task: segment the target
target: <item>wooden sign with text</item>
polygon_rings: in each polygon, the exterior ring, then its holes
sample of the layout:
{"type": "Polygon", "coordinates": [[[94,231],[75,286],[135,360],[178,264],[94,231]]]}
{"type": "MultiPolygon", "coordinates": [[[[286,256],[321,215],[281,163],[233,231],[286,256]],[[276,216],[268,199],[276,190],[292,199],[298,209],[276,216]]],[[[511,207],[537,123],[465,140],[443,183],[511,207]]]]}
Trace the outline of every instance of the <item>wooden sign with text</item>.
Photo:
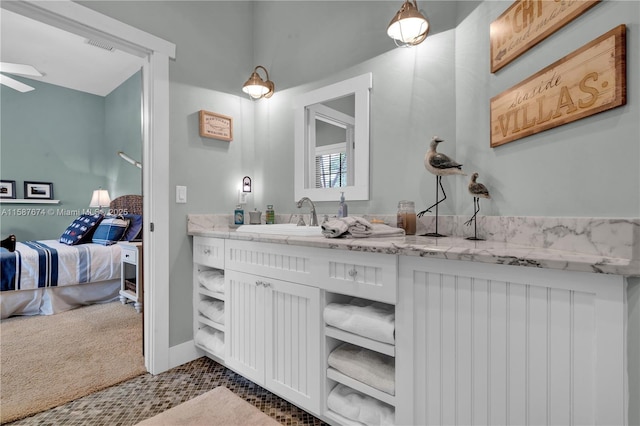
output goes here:
{"type": "Polygon", "coordinates": [[[601,0],[516,0],[507,10],[490,25],[491,63],[491,72],[494,73],[538,43],[599,2],[601,0]]]}
{"type": "Polygon", "coordinates": [[[490,102],[491,131],[490,146],[494,147],[565,124],[626,104],[626,25],[620,25],[577,50],[547,67],[521,83],[492,98],[490,102]]]}

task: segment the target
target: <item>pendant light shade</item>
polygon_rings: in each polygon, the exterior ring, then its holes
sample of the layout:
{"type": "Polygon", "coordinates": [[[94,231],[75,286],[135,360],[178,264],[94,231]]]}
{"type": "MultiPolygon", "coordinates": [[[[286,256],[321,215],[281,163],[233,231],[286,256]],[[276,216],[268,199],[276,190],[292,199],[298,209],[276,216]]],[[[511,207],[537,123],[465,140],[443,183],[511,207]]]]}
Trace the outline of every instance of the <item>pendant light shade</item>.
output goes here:
{"type": "Polygon", "coordinates": [[[257,66],[252,73],[248,80],[244,84],[242,90],[254,99],[269,98],[273,95],[275,87],[274,83],[269,80],[269,76],[267,70],[262,66],[257,66]],[[259,68],[263,70],[266,75],[266,82],[261,78],[257,72],[259,68]]]}
{"type": "Polygon", "coordinates": [[[414,46],[419,44],[426,39],[429,29],[429,23],[423,14],[418,10],[416,0],[413,0],[413,4],[410,0],[405,1],[390,23],[387,29],[387,34],[395,41],[397,46],[414,46]]]}

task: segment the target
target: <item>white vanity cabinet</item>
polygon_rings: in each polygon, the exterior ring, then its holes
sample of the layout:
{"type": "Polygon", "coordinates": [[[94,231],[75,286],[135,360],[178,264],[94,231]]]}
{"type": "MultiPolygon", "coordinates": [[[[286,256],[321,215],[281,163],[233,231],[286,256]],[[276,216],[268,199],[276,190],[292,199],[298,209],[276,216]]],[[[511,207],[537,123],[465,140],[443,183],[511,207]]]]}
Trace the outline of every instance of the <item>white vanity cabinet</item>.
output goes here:
{"type": "Polygon", "coordinates": [[[405,423],[425,425],[460,424],[595,424],[625,425],[627,406],[625,337],[626,327],[625,286],[623,277],[610,275],[400,256],[399,297],[396,320],[402,323],[402,333],[411,344],[406,363],[415,367],[403,380],[412,380],[412,410],[405,423]]]}
{"type": "Polygon", "coordinates": [[[304,257],[299,250],[283,246],[272,247],[239,241],[228,241],[225,278],[225,290],[226,298],[225,321],[227,328],[225,347],[225,364],[251,380],[310,412],[318,413],[320,404],[320,289],[314,287],[280,279],[286,277],[305,282],[311,257],[304,257]],[[261,275],[239,271],[260,271],[261,275]]]}

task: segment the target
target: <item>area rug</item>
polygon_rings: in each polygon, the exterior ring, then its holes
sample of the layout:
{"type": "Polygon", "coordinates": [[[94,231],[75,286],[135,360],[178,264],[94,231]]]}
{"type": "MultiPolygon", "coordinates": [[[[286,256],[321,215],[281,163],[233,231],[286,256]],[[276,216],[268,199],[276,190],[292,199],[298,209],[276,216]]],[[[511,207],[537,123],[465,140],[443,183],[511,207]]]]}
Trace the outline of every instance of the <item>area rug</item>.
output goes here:
{"type": "Polygon", "coordinates": [[[14,317],[0,321],[0,422],[4,423],[25,417],[60,405],[142,374],[146,372],[142,350],[142,318],[131,305],[122,305],[120,301],[84,307],[50,316],[14,317]]]}
{"type": "Polygon", "coordinates": [[[257,408],[244,400],[225,387],[220,386],[197,397],[185,402],[162,413],[138,423],[137,426],[201,426],[216,425],[225,426],[240,425],[244,426],[254,425],[275,426],[281,424],[262,412],[257,408]]]}

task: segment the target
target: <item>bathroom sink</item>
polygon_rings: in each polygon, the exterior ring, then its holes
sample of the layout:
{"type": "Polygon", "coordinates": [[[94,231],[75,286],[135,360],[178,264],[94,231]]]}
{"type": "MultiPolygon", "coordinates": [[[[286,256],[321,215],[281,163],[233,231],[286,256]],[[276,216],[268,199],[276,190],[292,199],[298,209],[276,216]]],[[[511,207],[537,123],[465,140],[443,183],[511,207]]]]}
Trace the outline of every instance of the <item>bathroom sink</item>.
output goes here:
{"type": "Polygon", "coordinates": [[[320,236],[322,235],[320,226],[298,226],[295,224],[262,224],[258,225],[242,225],[237,228],[236,232],[266,234],[273,234],[295,236],[320,236]]]}

